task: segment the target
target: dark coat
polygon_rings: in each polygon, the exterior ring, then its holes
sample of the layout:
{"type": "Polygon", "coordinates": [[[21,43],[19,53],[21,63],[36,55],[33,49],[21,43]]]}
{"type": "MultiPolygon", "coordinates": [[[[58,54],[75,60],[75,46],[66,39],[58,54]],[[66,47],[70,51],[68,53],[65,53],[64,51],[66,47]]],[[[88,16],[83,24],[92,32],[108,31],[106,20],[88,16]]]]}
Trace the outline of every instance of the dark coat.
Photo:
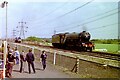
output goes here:
{"type": "Polygon", "coordinates": [[[46,60],[47,56],[47,54],[43,54],[45,55],[41,54],[41,56],[42,60],[46,60]]]}
{"type": "Polygon", "coordinates": [[[11,54],[8,54],[8,62],[14,62],[15,57],[11,54]]]}
{"type": "Polygon", "coordinates": [[[24,59],[24,55],[20,54],[20,60],[22,61],[26,61],[24,59]]]}
{"type": "Polygon", "coordinates": [[[33,62],[35,58],[34,59],[34,55],[30,52],[31,53],[27,53],[26,56],[26,61],[29,62],[33,62]]]}

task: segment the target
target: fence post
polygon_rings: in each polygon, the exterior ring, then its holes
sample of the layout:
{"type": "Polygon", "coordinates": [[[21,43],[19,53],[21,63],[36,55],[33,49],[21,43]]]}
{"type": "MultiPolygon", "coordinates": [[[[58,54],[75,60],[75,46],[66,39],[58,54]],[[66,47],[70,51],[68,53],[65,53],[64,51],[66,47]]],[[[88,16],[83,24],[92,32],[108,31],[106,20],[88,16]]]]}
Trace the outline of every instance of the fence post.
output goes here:
{"type": "Polygon", "coordinates": [[[53,63],[55,66],[56,60],[56,52],[54,52],[54,59],[53,63]]]}
{"type": "Polygon", "coordinates": [[[78,75],[79,71],[79,57],[77,55],[76,67],[76,72],[78,75]]]}
{"type": "Polygon", "coordinates": [[[5,78],[5,70],[6,60],[7,48],[7,41],[4,41],[4,56],[3,54],[4,58],[2,59],[4,59],[3,72],[3,78],[5,78]]]}

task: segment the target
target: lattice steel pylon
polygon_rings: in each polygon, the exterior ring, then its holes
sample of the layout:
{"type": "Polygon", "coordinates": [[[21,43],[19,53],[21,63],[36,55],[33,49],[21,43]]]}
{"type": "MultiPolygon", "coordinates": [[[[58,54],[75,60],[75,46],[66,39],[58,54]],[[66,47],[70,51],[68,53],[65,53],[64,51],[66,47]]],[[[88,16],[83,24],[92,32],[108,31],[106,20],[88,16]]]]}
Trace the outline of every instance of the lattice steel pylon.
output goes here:
{"type": "Polygon", "coordinates": [[[29,27],[25,26],[23,26],[27,23],[22,21],[17,23],[19,23],[19,26],[16,27],[21,29],[17,32],[21,32],[19,33],[19,37],[22,37],[20,38],[25,39],[25,32],[28,32],[25,30],[29,27]]]}

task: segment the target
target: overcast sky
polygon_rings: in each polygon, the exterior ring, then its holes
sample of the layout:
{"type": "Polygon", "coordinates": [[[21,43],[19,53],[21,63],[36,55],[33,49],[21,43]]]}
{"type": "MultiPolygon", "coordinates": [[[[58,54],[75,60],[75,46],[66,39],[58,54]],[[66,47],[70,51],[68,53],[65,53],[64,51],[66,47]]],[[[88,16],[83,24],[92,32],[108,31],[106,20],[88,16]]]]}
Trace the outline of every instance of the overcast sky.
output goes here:
{"type": "MultiPolygon", "coordinates": [[[[92,37],[90,38],[93,39],[114,39],[118,38],[118,2],[119,0],[75,0],[33,0],[7,0],[8,2],[8,8],[7,12],[8,12],[7,16],[8,26],[8,36],[9,38],[13,37],[13,29],[20,31],[20,25],[21,24],[17,23],[22,21],[27,23],[23,25],[26,27],[24,27],[27,32],[25,32],[25,37],[34,36],[42,38],[51,38],[55,31],[57,32],[55,33],[74,32],[80,32],[84,30],[89,31],[92,37]],[[18,27],[18,28],[15,27],[19,26],[18,27]],[[28,28],[28,29],[26,28],[27,26],[28,28]]],[[[0,8],[0,36],[3,38],[5,38],[6,32],[6,25],[5,27],[6,21],[6,14],[5,16],[6,11],[6,7],[4,8],[0,8]]],[[[20,33],[18,32],[17,31],[16,36],[19,36],[20,33]]],[[[4,1],[0,1],[1,4],[4,1]]]]}

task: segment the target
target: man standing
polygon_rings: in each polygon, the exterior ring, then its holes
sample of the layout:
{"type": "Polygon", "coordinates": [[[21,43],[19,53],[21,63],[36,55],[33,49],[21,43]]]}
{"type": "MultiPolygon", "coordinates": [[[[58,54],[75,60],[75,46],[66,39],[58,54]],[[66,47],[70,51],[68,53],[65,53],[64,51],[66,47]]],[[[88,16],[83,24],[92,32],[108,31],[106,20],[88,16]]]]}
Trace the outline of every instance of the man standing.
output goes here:
{"type": "Polygon", "coordinates": [[[24,52],[23,50],[21,54],[20,52],[20,74],[23,70],[24,72],[24,66],[23,68],[24,65],[23,64],[25,60],[24,53],[24,52]]]}
{"type": "Polygon", "coordinates": [[[28,53],[26,55],[26,59],[28,63],[28,65],[29,75],[31,72],[30,65],[31,65],[34,72],[35,74],[34,62],[34,56],[31,49],[30,49],[28,53]]]}

